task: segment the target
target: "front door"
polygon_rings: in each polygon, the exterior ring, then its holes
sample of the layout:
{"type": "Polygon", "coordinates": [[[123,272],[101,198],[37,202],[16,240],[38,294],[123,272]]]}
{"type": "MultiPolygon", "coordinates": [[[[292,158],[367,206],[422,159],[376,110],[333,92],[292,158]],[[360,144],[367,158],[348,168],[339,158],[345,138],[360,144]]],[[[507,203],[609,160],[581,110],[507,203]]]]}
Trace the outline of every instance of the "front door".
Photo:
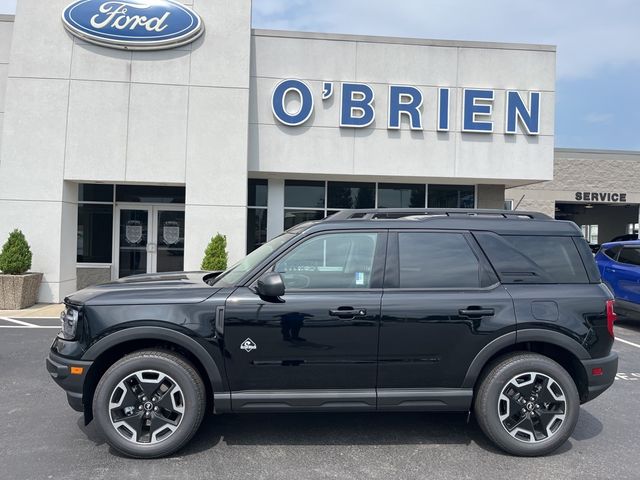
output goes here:
{"type": "Polygon", "coordinates": [[[385,252],[386,234],[377,232],[337,232],[320,234],[304,240],[286,253],[268,269],[281,273],[287,293],[280,299],[263,299],[249,286],[238,288],[227,300],[225,310],[225,361],[235,410],[254,409],[277,404],[282,407],[309,408],[338,406],[361,408],[375,408],[376,365],[383,257],[385,252]]]}
{"type": "Polygon", "coordinates": [[[184,209],[180,207],[166,206],[118,205],[116,215],[115,268],[115,279],[137,274],[176,271],[181,271],[184,267],[184,209]]]}

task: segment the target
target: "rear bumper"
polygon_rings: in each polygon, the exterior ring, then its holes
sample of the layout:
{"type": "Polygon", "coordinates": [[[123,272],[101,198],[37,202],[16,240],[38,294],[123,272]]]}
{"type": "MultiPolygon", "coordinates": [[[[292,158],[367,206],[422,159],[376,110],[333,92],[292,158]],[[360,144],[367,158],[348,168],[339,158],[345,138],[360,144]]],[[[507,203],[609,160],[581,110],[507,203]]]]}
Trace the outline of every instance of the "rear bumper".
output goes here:
{"type": "Polygon", "coordinates": [[[618,366],[618,354],[612,351],[608,356],[600,358],[581,361],[586,373],[588,381],[588,392],[585,398],[581,399],[583,404],[596,398],[611,386],[614,382],[618,366]],[[593,375],[594,369],[601,369],[602,375],[593,375]]]}
{"type": "Polygon", "coordinates": [[[46,360],[46,368],[53,380],[66,392],[69,405],[75,410],[81,412],[84,410],[83,399],[83,388],[86,375],[93,362],[73,360],[56,354],[51,350],[46,360]],[[82,373],[71,373],[71,367],[77,367],[82,368],[82,373]]]}

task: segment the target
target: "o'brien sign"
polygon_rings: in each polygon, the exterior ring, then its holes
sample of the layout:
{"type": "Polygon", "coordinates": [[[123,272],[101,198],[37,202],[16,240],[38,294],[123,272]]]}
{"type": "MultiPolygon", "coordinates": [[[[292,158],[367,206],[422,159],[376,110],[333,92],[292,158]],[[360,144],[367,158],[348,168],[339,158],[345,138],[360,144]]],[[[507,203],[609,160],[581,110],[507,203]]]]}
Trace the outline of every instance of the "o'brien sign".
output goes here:
{"type": "MultiPolygon", "coordinates": [[[[286,79],[277,84],[272,93],[272,108],[275,118],[284,125],[293,126],[301,125],[308,121],[314,111],[314,98],[310,86],[302,80],[286,79]],[[287,109],[288,94],[297,96],[299,106],[296,112],[287,109]]],[[[374,104],[375,97],[373,89],[368,84],[344,82],[340,84],[341,94],[339,126],[343,127],[356,128],[363,128],[372,124],[376,114],[374,104]]],[[[388,85],[387,129],[400,129],[402,117],[407,116],[411,130],[423,130],[423,94],[417,87],[404,85],[388,85]]],[[[540,92],[528,92],[525,99],[519,91],[506,91],[505,134],[516,134],[519,125],[524,133],[537,136],[540,132],[540,92]]],[[[486,89],[462,89],[462,103],[461,132],[491,133],[495,130],[492,118],[495,91],[486,89]]],[[[445,132],[450,130],[450,88],[439,88],[437,94],[437,111],[433,113],[437,131],[445,132]]],[[[334,87],[333,82],[324,82],[321,98],[326,101],[333,95],[334,87]]]]}
{"type": "Polygon", "coordinates": [[[203,33],[202,19],[190,9],[173,0],[78,0],[68,6],[63,12],[62,18],[64,25],[70,33],[86,41],[108,47],[137,50],[167,49],[192,42],[203,33]]]}

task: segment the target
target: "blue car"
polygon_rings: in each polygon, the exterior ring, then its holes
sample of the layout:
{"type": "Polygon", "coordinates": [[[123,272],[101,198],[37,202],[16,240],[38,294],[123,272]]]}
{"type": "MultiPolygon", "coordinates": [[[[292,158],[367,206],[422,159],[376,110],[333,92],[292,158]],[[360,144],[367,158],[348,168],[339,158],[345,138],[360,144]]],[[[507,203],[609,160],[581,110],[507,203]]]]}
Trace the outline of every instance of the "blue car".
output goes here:
{"type": "Polygon", "coordinates": [[[616,301],[616,310],[619,314],[636,319],[640,319],[640,240],[630,241],[612,242],[603,244],[595,257],[603,281],[613,293],[616,301]]]}

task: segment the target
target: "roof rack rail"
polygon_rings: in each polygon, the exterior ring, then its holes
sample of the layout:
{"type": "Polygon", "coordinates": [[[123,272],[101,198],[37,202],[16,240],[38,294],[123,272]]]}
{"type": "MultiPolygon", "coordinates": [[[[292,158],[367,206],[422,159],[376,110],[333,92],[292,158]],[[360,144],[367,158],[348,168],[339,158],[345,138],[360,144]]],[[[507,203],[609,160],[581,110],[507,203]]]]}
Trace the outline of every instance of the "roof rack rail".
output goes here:
{"type": "Polygon", "coordinates": [[[382,220],[401,219],[424,220],[435,217],[470,217],[500,219],[519,219],[552,220],[551,217],[539,212],[519,211],[502,210],[494,209],[454,209],[432,208],[413,208],[401,209],[385,208],[383,209],[360,209],[342,210],[328,217],[327,219],[334,220],[354,220],[358,219],[367,220],[378,219],[382,220]]]}

